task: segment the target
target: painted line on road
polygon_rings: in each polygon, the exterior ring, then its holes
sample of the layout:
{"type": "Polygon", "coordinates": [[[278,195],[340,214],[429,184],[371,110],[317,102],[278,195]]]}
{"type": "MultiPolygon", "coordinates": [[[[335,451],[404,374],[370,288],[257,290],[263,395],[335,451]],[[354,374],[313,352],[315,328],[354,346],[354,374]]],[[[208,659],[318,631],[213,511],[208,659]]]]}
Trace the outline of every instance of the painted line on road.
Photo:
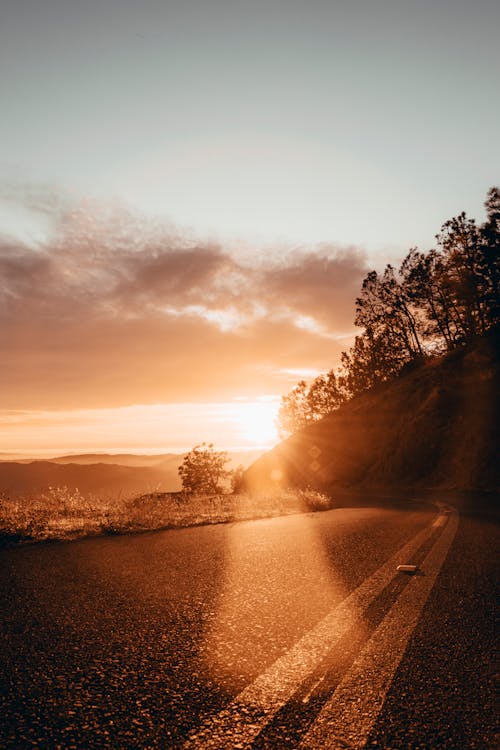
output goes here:
{"type": "Polygon", "coordinates": [[[314,693],[318,686],[323,683],[326,677],[326,673],[325,673],[315,682],[307,693],[302,700],[303,704],[308,703],[311,697],[314,693]]]}
{"type": "Polygon", "coordinates": [[[228,747],[247,747],[290,699],[305,679],[309,677],[338,641],[354,626],[362,621],[363,613],[380,594],[397,574],[397,566],[408,561],[415,553],[436,531],[432,522],[419,532],[386,562],[338,605],[331,610],[316,626],[305,634],[290,650],[276,661],[239,694],[225,709],[207,719],[194,730],[183,745],[184,750],[204,748],[208,750],[222,750],[228,747]]]}
{"type": "Polygon", "coordinates": [[[433,528],[438,528],[446,523],[447,517],[446,515],[440,514],[436,519],[433,524],[433,528]]]}
{"type": "Polygon", "coordinates": [[[412,578],[340,683],[312,726],[299,745],[300,750],[319,750],[323,748],[349,748],[353,750],[364,747],[385,700],[389,688],[426,602],[448,553],[458,527],[458,515],[447,516],[446,527],[421,565],[424,576],[412,578]]]}

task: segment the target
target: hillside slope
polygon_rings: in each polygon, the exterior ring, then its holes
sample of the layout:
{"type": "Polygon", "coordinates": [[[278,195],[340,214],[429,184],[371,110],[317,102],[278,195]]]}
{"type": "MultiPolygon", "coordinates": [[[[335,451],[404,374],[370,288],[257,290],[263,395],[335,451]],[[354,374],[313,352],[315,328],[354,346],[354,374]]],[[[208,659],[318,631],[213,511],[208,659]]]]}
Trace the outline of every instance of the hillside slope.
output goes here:
{"type": "Polygon", "coordinates": [[[500,485],[500,457],[498,451],[500,431],[500,335],[496,330],[473,345],[426,362],[402,374],[394,381],[383,384],[353,399],[337,411],[291,437],[260,458],[245,474],[250,489],[268,487],[274,483],[331,489],[336,486],[410,486],[497,490],[500,485]]]}

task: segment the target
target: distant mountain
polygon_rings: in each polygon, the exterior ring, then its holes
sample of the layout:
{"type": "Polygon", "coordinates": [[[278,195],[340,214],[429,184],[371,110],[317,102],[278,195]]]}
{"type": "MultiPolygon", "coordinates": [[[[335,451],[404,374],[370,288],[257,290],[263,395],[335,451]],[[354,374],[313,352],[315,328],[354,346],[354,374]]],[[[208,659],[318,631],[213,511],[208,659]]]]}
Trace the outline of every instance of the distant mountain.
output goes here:
{"type": "Polygon", "coordinates": [[[47,458],[38,458],[4,454],[0,454],[0,462],[9,461],[24,464],[45,461],[60,464],[78,464],[82,465],[101,464],[114,464],[124,466],[134,466],[141,467],[156,466],[165,463],[182,460],[182,454],[157,454],[153,455],[131,454],[85,453],[87,454],[72,454],[47,458]]]}
{"type": "Polygon", "coordinates": [[[95,464],[113,464],[123,466],[148,467],[155,466],[182,461],[182,454],[160,454],[154,455],[126,454],[89,453],[87,454],[73,454],[47,459],[51,462],[61,464],[69,464],[71,463],[84,465],[95,464]]]}
{"type": "Polygon", "coordinates": [[[34,493],[45,490],[50,486],[66,486],[71,489],[77,487],[83,494],[90,493],[106,496],[128,495],[156,490],[173,491],[180,489],[180,484],[177,472],[178,459],[172,467],[148,467],[126,466],[101,462],[92,464],[62,463],[40,460],[26,463],[12,462],[0,462],[0,487],[4,492],[15,494],[34,493]]]}
{"type": "Polygon", "coordinates": [[[402,373],[396,380],[382,384],[356,397],[336,411],[281,443],[257,460],[246,472],[247,484],[253,488],[267,488],[278,482],[286,485],[311,486],[329,490],[336,487],[369,486],[401,486],[499,490],[500,486],[500,334],[492,330],[488,335],[474,343],[440,358],[433,358],[402,373]]]}
{"type": "MultiPolygon", "coordinates": [[[[174,464],[176,469],[182,461],[185,454],[168,453],[162,454],[128,454],[90,453],[86,454],[72,454],[48,459],[44,459],[53,463],[64,464],[74,463],[83,465],[100,464],[113,464],[122,466],[141,467],[160,467],[164,469],[171,468],[174,464]]],[[[238,452],[228,452],[230,464],[235,465],[242,464],[247,467],[262,454],[262,450],[250,450],[238,452]]],[[[39,459],[25,459],[21,461],[15,460],[21,463],[32,462],[39,459]]]]}
{"type": "MultiPolygon", "coordinates": [[[[90,493],[102,496],[126,496],[154,491],[178,491],[181,487],[177,470],[183,459],[183,454],[138,455],[134,454],[98,454],[63,455],[52,459],[24,459],[13,461],[0,460],[0,491],[17,495],[41,492],[50,487],[66,486],[71,489],[76,487],[84,494],[90,493]]],[[[239,453],[229,453],[230,466],[241,464],[248,466],[262,451],[248,451],[239,453]]]]}

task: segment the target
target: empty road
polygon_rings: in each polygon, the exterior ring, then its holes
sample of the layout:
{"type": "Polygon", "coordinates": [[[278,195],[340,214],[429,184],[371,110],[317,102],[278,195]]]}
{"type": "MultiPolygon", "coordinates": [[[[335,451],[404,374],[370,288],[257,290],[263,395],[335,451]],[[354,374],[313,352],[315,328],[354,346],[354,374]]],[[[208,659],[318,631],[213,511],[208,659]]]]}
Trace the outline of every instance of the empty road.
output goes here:
{"type": "Polygon", "coordinates": [[[0,550],[1,637],[0,666],[0,747],[5,748],[337,748],[496,748],[494,691],[495,659],[495,598],[498,588],[498,527],[489,508],[479,498],[455,498],[450,494],[444,503],[376,501],[314,514],[145,534],[18,547],[0,550]],[[417,564],[416,575],[396,571],[399,564],[417,564]]]}

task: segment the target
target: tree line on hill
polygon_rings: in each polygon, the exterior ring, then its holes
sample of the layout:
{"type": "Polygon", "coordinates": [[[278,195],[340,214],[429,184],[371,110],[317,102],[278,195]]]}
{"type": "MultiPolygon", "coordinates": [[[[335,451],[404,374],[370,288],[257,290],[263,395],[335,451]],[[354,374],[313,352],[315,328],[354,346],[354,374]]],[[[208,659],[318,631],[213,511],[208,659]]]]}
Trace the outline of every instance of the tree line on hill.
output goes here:
{"type": "Polygon", "coordinates": [[[488,192],[485,203],[486,221],[480,226],[464,212],[444,223],[436,237],[436,247],[425,253],[412,247],[397,270],[389,263],[383,272],[370,271],[364,279],[356,305],[355,325],[362,329],[350,350],[341,354],[341,367],[316,378],[309,385],[302,379],[290,393],[282,397],[278,420],[282,436],[293,433],[325,416],[356,395],[396,376],[406,367],[423,359],[462,347],[500,324],[500,188],[492,187],[488,192]]]}

